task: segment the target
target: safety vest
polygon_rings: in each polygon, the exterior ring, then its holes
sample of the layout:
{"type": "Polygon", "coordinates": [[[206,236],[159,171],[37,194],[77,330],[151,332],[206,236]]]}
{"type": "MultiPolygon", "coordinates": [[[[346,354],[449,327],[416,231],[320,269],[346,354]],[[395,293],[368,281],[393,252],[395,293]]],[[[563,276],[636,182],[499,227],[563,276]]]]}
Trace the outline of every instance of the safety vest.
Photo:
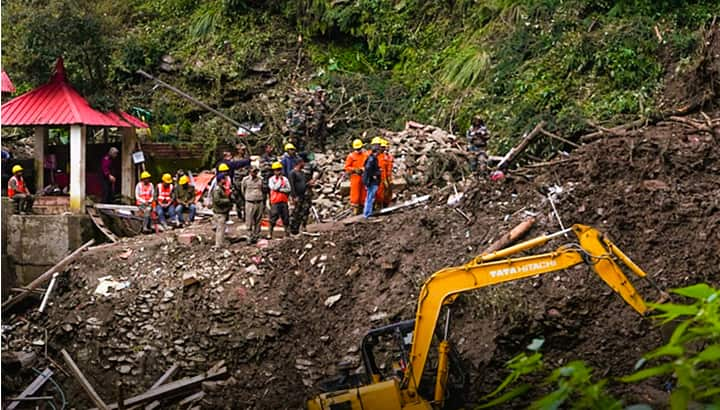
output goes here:
{"type": "Polygon", "coordinates": [[[27,191],[24,184],[24,179],[21,177],[12,176],[10,179],[7,190],[8,197],[11,198],[17,193],[27,193],[27,191]],[[17,190],[11,188],[11,184],[13,180],[14,180],[17,187],[17,190]]]}
{"type": "Polygon", "coordinates": [[[136,192],[137,197],[136,202],[137,205],[141,205],[142,202],[146,204],[151,202],[153,198],[153,186],[150,182],[146,184],[141,182],[140,185],[140,189],[139,193],[136,192]]]}
{"type": "MultiPolygon", "coordinates": [[[[282,203],[287,203],[289,198],[287,193],[282,192],[274,190],[270,190],[270,202],[271,204],[282,203]]],[[[281,182],[281,187],[285,187],[286,181],[284,178],[280,178],[281,182]]],[[[274,176],[271,178],[279,178],[275,176],[274,176]]]]}
{"type": "Polygon", "coordinates": [[[157,185],[158,191],[158,204],[162,206],[169,206],[172,202],[172,194],[173,184],[169,184],[165,187],[165,183],[160,183],[157,185]]]}

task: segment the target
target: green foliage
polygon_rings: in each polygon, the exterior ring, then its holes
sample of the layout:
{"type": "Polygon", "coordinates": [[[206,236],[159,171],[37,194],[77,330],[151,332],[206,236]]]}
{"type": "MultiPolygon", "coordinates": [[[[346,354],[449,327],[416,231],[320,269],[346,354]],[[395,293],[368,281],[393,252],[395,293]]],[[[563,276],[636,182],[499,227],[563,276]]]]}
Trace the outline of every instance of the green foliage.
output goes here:
{"type": "MultiPolygon", "coordinates": [[[[675,294],[692,299],[690,304],[667,303],[650,305],[659,313],[653,316],[664,324],[678,323],[668,342],[643,356],[636,366],[636,373],[618,379],[626,383],[637,383],[655,377],[675,378],[669,404],[673,410],[685,409],[705,404],[708,409],[720,400],[720,332],[720,290],[703,283],[673,290],[675,294]],[[648,362],[657,362],[652,367],[641,369],[648,362]]],[[[536,375],[544,370],[542,355],[536,351],[542,345],[534,341],[528,348],[534,350],[532,354],[522,353],[510,360],[507,364],[510,373],[495,391],[487,395],[485,399],[503,394],[478,408],[493,407],[539,391],[543,392],[539,398],[533,399],[530,409],[546,410],[570,407],[576,409],[623,409],[623,403],[605,391],[609,382],[606,378],[595,382],[592,377],[593,370],[581,361],[574,361],[552,371],[539,390],[529,383],[524,382],[514,385],[526,377],[536,375]]],[[[641,406],[629,406],[634,409],[645,408],[641,406]]]]}
{"type": "Polygon", "coordinates": [[[3,23],[6,29],[2,31],[3,41],[3,59],[10,62],[6,65],[16,82],[29,82],[33,88],[47,82],[54,67],[55,60],[60,56],[64,57],[67,76],[73,85],[96,107],[102,109],[111,109],[115,104],[113,87],[108,81],[108,68],[111,53],[110,32],[113,28],[113,21],[96,13],[97,4],[80,0],[53,0],[40,4],[29,0],[12,3],[3,4],[3,23]]]}
{"type": "Polygon", "coordinates": [[[672,334],[668,343],[650,352],[642,358],[646,361],[660,362],[655,365],[620,379],[625,382],[638,382],[652,377],[671,375],[676,379],[670,403],[672,409],[684,409],[689,407],[691,403],[717,403],[720,397],[720,291],[705,284],[698,284],[688,287],[674,290],[673,293],[692,299],[693,303],[687,305],[670,303],[652,305],[659,313],[655,317],[664,323],[679,322],[672,334]]]}

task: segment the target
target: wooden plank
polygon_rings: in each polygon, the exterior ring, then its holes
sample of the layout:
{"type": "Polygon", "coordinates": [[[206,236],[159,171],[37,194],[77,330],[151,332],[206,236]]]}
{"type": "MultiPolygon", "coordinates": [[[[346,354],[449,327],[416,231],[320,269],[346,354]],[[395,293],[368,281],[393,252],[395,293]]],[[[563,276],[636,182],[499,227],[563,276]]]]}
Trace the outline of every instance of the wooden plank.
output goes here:
{"type": "Polygon", "coordinates": [[[3,313],[8,309],[28,297],[34,289],[35,289],[52,278],[53,273],[63,271],[67,265],[68,265],[87,248],[96,242],[92,239],[91,239],[55,265],[30,283],[25,287],[25,291],[10,299],[1,304],[1,308],[3,313]]]}
{"type": "Polygon", "coordinates": [[[61,349],[61,353],[66,363],[69,367],[71,372],[74,377],[80,384],[93,402],[101,410],[108,410],[108,407],[103,401],[83,374],[65,349],[61,349]]]}
{"type": "Polygon", "coordinates": [[[95,207],[88,207],[87,212],[91,219],[95,225],[110,241],[114,243],[118,241],[118,239],[116,235],[106,227],[103,221],[101,216],[98,211],[95,207]]]}
{"type": "MultiPolygon", "coordinates": [[[[149,390],[154,389],[168,382],[172,378],[179,368],[179,364],[175,363],[158,379],[156,381],[150,388],[149,390]]],[[[145,410],[152,410],[160,406],[161,402],[156,400],[145,406],[145,410]]],[[[135,406],[130,409],[139,408],[141,406],[135,406]]]]}
{"type": "MultiPolygon", "coordinates": [[[[33,382],[16,398],[19,399],[24,399],[36,393],[43,385],[53,374],[52,370],[50,368],[46,368],[41,374],[37,376],[33,382]]],[[[12,410],[22,403],[19,401],[12,401],[7,408],[8,410],[12,410]]]]}
{"type": "Polygon", "coordinates": [[[205,397],[205,393],[204,391],[200,391],[198,392],[193,394],[183,399],[178,403],[180,406],[189,404],[196,401],[200,400],[205,397]]]}
{"type": "Polygon", "coordinates": [[[137,206],[131,205],[127,205],[105,204],[95,204],[94,207],[100,210],[106,209],[109,210],[122,210],[126,211],[133,212],[139,211],[140,208],[137,206]]]}
{"type": "MultiPolygon", "coordinates": [[[[184,390],[199,386],[203,381],[227,374],[227,368],[224,367],[213,373],[208,372],[192,377],[179,380],[166,384],[160,386],[155,389],[150,390],[137,396],[132,397],[124,401],[124,406],[131,406],[148,402],[157,399],[161,399],[184,390]]],[[[113,403],[108,406],[108,409],[113,410],[118,409],[118,403],[113,403]]]]}

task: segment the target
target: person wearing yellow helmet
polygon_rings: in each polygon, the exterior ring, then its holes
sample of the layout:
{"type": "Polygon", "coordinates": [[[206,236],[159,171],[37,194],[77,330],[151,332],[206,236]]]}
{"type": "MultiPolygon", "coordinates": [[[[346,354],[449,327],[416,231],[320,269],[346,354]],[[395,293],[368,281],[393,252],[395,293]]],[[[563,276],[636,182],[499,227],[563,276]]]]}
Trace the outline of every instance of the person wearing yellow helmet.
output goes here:
{"type": "Polygon", "coordinates": [[[285,152],[282,156],[280,161],[282,165],[282,169],[284,177],[288,177],[290,173],[299,159],[295,145],[289,142],[284,145],[285,152]]]}
{"type": "Polygon", "coordinates": [[[186,209],[189,213],[188,222],[193,224],[196,212],[196,205],[195,205],[197,198],[195,189],[193,185],[189,184],[189,177],[185,175],[181,175],[178,181],[178,184],[173,191],[175,203],[176,203],[174,211],[176,218],[176,224],[185,224],[183,214],[186,209]]]}
{"type": "Polygon", "coordinates": [[[376,194],[375,202],[376,208],[381,208],[390,204],[392,196],[391,185],[392,176],[393,158],[388,152],[389,142],[382,138],[380,138],[379,145],[379,151],[377,155],[378,162],[381,172],[380,183],[378,186],[378,190],[376,194]]]}
{"type": "Polygon", "coordinates": [[[151,214],[153,207],[154,198],[155,192],[154,187],[151,181],[151,174],[147,171],[143,171],[140,176],[141,181],[137,183],[135,190],[136,205],[138,206],[143,216],[143,226],[142,228],[143,232],[151,232],[151,214]]]}
{"type": "Polygon", "coordinates": [[[16,213],[21,214],[32,213],[32,209],[34,201],[34,197],[30,192],[24,181],[23,174],[23,169],[21,165],[14,165],[12,169],[13,176],[9,180],[7,189],[8,197],[14,202],[16,213]]]}
{"type": "Polygon", "coordinates": [[[175,220],[175,215],[173,203],[173,195],[174,187],[172,175],[166,172],[161,179],[162,181],[157,185],[155,213],[157,213],[160,224],[165,229],[169,228],[166,221],[166,214],[172,222],[175,220]]]}
{"type": "Polygon", "coordinates": [[[290,234],[289,223],[289,211],[288,204],[291,187],[288,178],[283,175],[283,165],[279,162],[272,163],[273,176],[269,178],[268,185],[270,192],[270,205],[271,203],[269,234],[268,239],[272,239],[274,227],[278,219],[281,219],[287,236],[290,234]]]}
{"type": "Polygon", "coordinates": [[[362,150],[363,142],[359,139],[355,139],[352,143],[353,151],[346,156],[344,170],[350,181],[350,204],[355,215],[360,214],[365,200],[366,191],[362,179],[365,161],[367,158],[367,153],[362,150]]]}

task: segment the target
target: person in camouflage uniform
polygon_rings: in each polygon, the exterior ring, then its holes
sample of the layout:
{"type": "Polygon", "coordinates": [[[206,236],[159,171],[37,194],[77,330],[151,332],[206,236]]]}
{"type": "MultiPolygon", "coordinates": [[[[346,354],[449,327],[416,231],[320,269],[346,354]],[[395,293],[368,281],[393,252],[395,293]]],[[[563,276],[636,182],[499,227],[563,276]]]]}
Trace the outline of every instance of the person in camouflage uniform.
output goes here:
{"type": "Polygon", "coordinates": [[[266,144],[264,148],[264,152],[261,157],[259,165],[260,167],[260,174],[262,178],[263,184],[263,204],[269,208],[267,204],[268,197],[270,191],[268,185],[268,181],[273,174],[272,165],[274,162],[278,161],[277,156],[273,152],[275,147],[271,144],[266,144]]]}
{"type": "Polygon", "coordinates": [[[310,179],[308,179],[303,169],[305,165],[305,158],[301,157],[296,163],[288,178],[291,188],[290,196],[293,204],[293,211],[290,223],[290,232],[295,235],[299,234],[300,226],[306,224],[312,203],[312,189],[311,187],[314,182],[310,179]]]}
{"type": "Polygon", "coordinates": [[[242,189],[242,181],[250,172],[250,160],[246,152],[246,147],[242,144],[237,144],[237,156],[231,161],[235,164],[238,164],[232,175],[232,199],[237,211],[238,220],[244,220],[245,201],[242,189]]]}

